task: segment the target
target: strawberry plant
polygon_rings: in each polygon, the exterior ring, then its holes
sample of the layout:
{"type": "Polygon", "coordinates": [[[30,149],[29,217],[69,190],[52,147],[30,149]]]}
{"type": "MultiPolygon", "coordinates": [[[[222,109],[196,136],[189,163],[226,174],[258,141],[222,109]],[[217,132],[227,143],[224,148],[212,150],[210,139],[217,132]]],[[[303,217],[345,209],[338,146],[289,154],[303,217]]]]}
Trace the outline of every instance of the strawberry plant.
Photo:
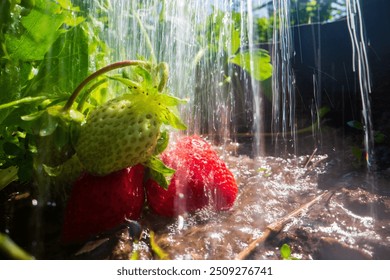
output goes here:
{"type": "MultiPolygon", "coordinates": [[[[168,139],[166,129],[169,126],[180,129],[186,128],[175,112],[175,107],[183,102],[169,94],[166,88],[168,73],[166,64],[140,60],[119,62],[108,65],[87,76],[89,53],[84,51],[88,45],[85,40],[90,28],[78,7],[73,7],[69,1],[62,1],[45,7],[46,12],[43,16],[42,11],[47,1],[37,0],[28,14],[22,14],[23,7],[18,5],[5,5],[10,15],[7,19],[21,25],[22,35],[5,29],[10,24],[4,25],[0,38],[3,43],[0,85],[7,91],[6,98],[2,96],[0,108],[1,133],[0,142],[0,166],[2,177],[0,190],[16,179],[21,183],[35,181],[42,195],[48,192],[47,186],[70,183],[66,178],[75,178],[84,170],[97,175],[104,175],[140,163],[154,170],[154,174],[172,174],[173,170],[167,168],[155,157],[167,144],[168,139]],[[107,72],[124,67],[132,68],[121,74],[107,76],[107,72]],[[47,67],[51,63],[69,71],[69,75],[62,77],[56,67],[47,67]],[[111,93],[107,81],[117,84],[115,88],[118,92],[111,93]],[[73,85],[78,85],[71,95],[68,93],[73,85]],[[69,52],[75,45],[77,53],[69,52]],[[46,39],[39,37],[40,32],[46,35],[46,39]],[[17,81],[18,88],[12,88],[17,81]],[[42,25],[42,31],[36,28],[42,25]],[[30,38],[22,34],[31,34],[30,38]],[[38,37],[31,42],[33,36],[38,37]],[[15,20],[11,17],[16,13],[15,20]],[[75,66],[72,61],[77,61],[75,66]]],[[[104,44],[97,39],[92,46],[102,48],[104,44]]],[[[167,184],[164,176],[159,176],[162,184],[167,184]]],[[[96,65],[101,65],[104,59],[96,61],[96,65]]]]}
{"type": "Polygon", "coordinates": [[[282,260],[300,260],[297,258],[292,256],[292,253],[291,248],[288,244],[284,243],[280,248],[280,256],[282,260]]]}
{"type": "Polygon", "coordinates": [[[168,94],[165,88],[168,70],[165,64],[154,65],[145,61],[124,61],[106,66],[90,75],[77,87],[64,106],[56,105],[48,106],[43,109],[28,115],[22,116],[22,120],[32,123],[31,127],[32,137],[35,141],[37,153],[35,163],[39,166],[43,166],[45,171],[51,170],[52,165],[57,166],[76,154],[81,164],[81,169],[95,175],[106,175],[137,164],[142,163],[154,171],[152,174],[159,174],[156,178],[162,185],[166,185],[165,175],[171,175],[173,170],[163,165],[155,155],[162,152],[168,141],[167,132],[161,131],[162,125],[169,125],[178,129],[185,129],[186,127],[174,111],[175,107],[183,101],[168,94]],[[99,106],[90,112],[79,105],[77,110],[71,108],[82,89],[89,83],[109,71],[127,66],[134,66],[134,70],[130,74],[132,79],[119,76],[113,76],[109,78],[126,86],[127,92],[99,106]],[[86,119],[83,113],[87,114],[86,119]]]}
{"type": "MultiPolygon", "coordinates": [[[[69,97],[69,92],[88,75],[88,57],[91,53],[87,52],[88,24],[82,11],[69,1],[53,1],[37,0],[35,1],[3,1],[1,5],[0,36],[0,85],[2,89],[0,100],[0,173],[8,175],[6,180],[1,181],[0,190],[13,181],[18,181],[22,184],[45,179],[38,178],[43,168],[43,164],[55,165],[72,156],[73,152],[70,142],[70,136],[76,126],[83,121],[83,115],[72,109],[66,112],[61,110],[63,102],[69,97]]],[[[42,188],[47,182],[38,185],[42,194],[48,192],[42,188]]]]}

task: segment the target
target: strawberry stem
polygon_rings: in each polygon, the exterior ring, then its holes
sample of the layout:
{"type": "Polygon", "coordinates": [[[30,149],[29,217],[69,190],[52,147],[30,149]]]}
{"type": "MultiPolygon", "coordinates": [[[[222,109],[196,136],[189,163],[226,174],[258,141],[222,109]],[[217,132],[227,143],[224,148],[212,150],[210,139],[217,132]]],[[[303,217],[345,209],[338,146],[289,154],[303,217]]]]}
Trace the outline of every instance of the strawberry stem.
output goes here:
{"type": "Polygon", "coordinates": [[[166,63],[162,62],[157,66],[159,71],[161,71],[161,79],[158,87],[158,91],[161,92],[162,92],[166,85],[168,80],[169,74],[168,65],[166,63]]]}
{"type": "Polygon", "coordinates": [[[126,61],[115,62],[117,63],[110,64],[100,69],[93,73],[83,80],[73,92],[72,94],[63,108],[63,111],[69,111],[77,97],[85,86],[90,82],[96,78],[108,72],[116,69],[123,68],[129,66],[135,66],[140,65],[144,67],[150,66],[150,62],[147,62],[139,60],[124,60],[126,61]]]}
{"type": "Polygon", "coordinates": [[[84,104],[85,104],[87,98],[91,93],[92,92],[101,85],[107,82],[108,79],[104,78],[104,79],[99,80],[86,90],[85,90],[84,94],[81,95],[79,101],[77,108],[77,111],[82,112],[84,104]]]}

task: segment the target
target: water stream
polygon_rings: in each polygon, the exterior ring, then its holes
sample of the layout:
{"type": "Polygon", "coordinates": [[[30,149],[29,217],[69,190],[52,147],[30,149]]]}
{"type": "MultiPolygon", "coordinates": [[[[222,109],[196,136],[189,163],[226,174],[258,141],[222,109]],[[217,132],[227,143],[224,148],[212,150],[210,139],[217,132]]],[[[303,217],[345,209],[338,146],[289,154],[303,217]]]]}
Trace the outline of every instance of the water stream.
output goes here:
{"type": "MultiPolygon", "coordinates": [[[[107,60],[114,61],[140,57],[167,62],[170,69],[170,77],[169,84],[170,88],[175,95],[188,100],[188,105],[183,107],[181,113],[189,127],[189,133],[198,133],[208,135],[214,140],[219,140],[223,143],[236,137],[237,127],[235,112],[248,115],[243,120],[249,119],[251,123],[248,128],[250,132],[259,135],[263,132],[262,103],[260,93],[260,84],[255,78],[239,71],[229,59],[237,55],[249,61],[247,67],[253,72],[256,67],[251,57],[256,53],[255,28],[257,18],[254,14],[254,10],[261,5],[262,1],[249,1],[240,3],[236,1],[143,1],[142,5],[136,2],[120,1],[111,1],[108,11],[108,28],[102,30],[104,36],[110,49],[107,60]],[[240,92],[233,88],[238,83],[240,92]],[[245,95],[237,98],[238,93],[245,95]]],[[[255,142],[254,149],[261,149],[262,141],[258,136],[253,138],[255,142]]],[[[92,13],[100,11],[99,5],[92,4],[91,9],[92,13]]]]}

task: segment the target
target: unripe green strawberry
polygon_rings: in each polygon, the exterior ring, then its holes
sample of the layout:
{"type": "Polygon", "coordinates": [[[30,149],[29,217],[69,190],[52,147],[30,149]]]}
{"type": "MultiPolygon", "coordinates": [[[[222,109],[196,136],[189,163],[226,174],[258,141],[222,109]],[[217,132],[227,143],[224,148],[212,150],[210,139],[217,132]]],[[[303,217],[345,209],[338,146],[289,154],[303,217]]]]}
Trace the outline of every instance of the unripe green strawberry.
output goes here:
{"type": "MultiPolygon", "coordinates": [[[[66,161],[61,165],[51,169],[52,173],[51,175],[52,177],[53,175],[52,180],[55,186],[63,187],[72,185],[75,181],[77,179],[78,179],[83,172],[83,167],[78,158],[77,155],[73,155],[71,158],[66,161]]],[[[51,168],[50,167],[46,167],[46,168],[46,172],[50,171],[47,168],[51,168]]]]}
{"type": "Polygon", "coordinates": [[[79,137],[75,147],[78,157],[85,168],[89,173],[99,175],[105,175],[139,163],[145,162],[153,153],[160,135],[160,127],[163,121],[159,112],[163,110],[160,103],[153,98],[143,94],[123,96],[112,100],[94,110],[89,116],[85,124],[81,127],[79,137]]]}

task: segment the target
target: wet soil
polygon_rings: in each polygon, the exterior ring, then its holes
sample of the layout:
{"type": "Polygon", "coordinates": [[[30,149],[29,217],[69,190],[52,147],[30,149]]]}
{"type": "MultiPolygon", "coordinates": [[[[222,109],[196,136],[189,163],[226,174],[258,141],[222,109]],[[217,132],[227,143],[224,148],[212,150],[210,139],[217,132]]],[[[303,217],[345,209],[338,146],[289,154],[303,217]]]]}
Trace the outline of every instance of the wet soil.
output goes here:
{"type": "Polygon", "coordinates": [[[307,156],[289,159],[266,157],[253,160],[244,156],[228,158],[228,162],[235,163],[234,172],[239,175],[240,193],[236,205],[231,211],[218,214],[205,210],[188,217],[183,217],[181,222],[173,221],[164,226],[154,226],[157,233],[159,243],[174,259],[233,259],[253,241],[262,236],[269,225],[281,219],[327,190],[330,194],[286,223],[280,232],[276,232],[252,251],[248,258],[253,259],[280,259],[280,247],[286,243],[292,248],[293,256],[302,259],[390,259],[390,198],[364,189],[360,186],[352,184],[344,177],[344,182],[329,170],[331,160],[325,154],[311,158],[311,164],[307,166],[307,156]],[[331,180],[326,180],[326,184],[321,181],[323,177],[336,176],[331,180]]]}
{"type": "Polygon", "coordinates": [[[280,247],[286,243],[292,248],[292,256],[301,259],[390,259],[390,169],[384,169],[379,172],[368,172],[347,149],[338,150],[333,143],[314,152],[309,147],[298,156],[277,157],[273,156],[252,157],[240,152],[241,144],[231,143],[217,147],[229,167],[235,175],[239,186],[239,194],[233,208],[229,211],[216,213],[209,209],[203,209],[195,213],[185,215],[172,219],[161,218],[145,208],[140,223],[130,223],[106,233],[87,243],[69,247],[62,247],[58,241],[62,217],[62,204],[50,202],[44,208],[34,204],[34,194],[19,188],[17,192],[9,187],[6,195],[2,191],[0,230],[8,233],[21,246],[39,258],[46,259],[155,259],[161,257],[152,249],[150,235],[153,231],[156,245],[161,248],[169,259],[234,259],[255,240],[261,237],[272,224],[279,221],[306,203],[326,193],[322,198],[308,208],[304,209],[284,223],[245,257],[249,259],[280,259],[280,247]]]}

